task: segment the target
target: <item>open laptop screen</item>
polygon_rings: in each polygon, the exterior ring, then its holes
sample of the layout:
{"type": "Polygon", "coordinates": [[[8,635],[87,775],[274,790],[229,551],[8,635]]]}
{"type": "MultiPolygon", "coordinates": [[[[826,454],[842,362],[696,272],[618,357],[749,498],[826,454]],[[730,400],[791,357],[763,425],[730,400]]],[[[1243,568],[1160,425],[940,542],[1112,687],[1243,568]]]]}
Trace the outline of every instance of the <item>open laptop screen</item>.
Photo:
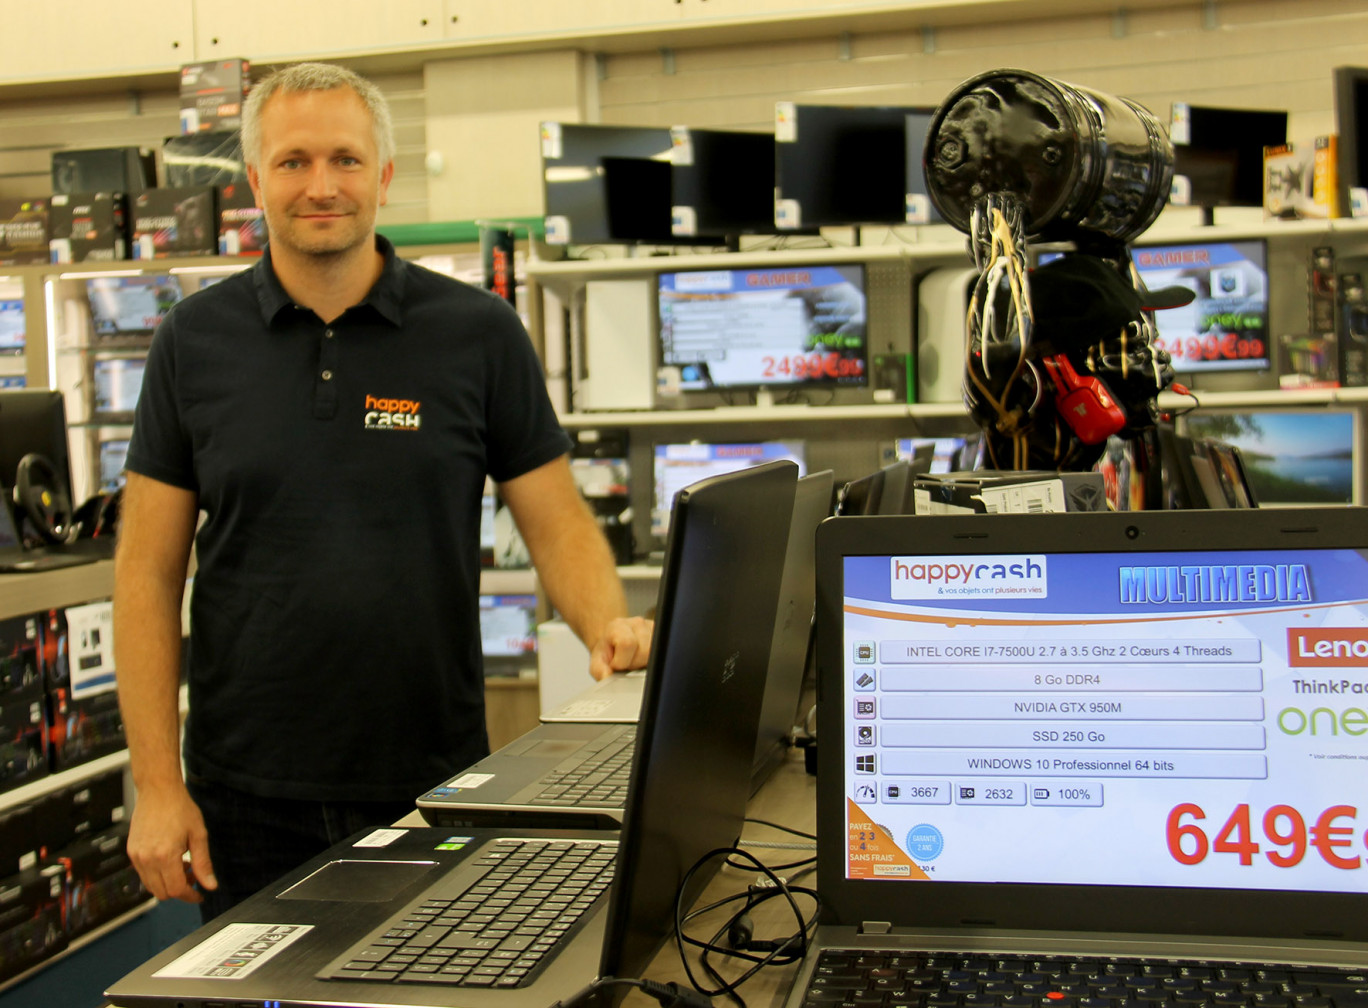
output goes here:
{"type": "Polygon", "coordinates": [[[863,519],[870,532],[824,529],[819,580],[839,568],[839,601],[819,583],[819,632],[828,688],[839,675],[846,845],[839,869],[844,878],[1065,886],[1159,887],[1363,894],[1368,814],[1358,808],[1368,739],[1368,578],[1362,516],[1342,508],[1294,511],[971,517],[948,524],[863,519]]]}

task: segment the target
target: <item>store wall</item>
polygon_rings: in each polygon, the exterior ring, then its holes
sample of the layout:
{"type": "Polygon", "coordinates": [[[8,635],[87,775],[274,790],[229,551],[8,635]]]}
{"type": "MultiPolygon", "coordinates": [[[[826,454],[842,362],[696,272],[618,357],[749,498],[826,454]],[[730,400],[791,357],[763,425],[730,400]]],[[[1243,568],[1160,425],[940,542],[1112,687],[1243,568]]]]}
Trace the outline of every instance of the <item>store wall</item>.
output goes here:
{"type": "MultiPolygon", "coordinates": [[[[1353,0],[1176,0],[1172,6],[1126,11],[1124,4],[1098,3],[1096,14],[842,35],[838,28],[814,38],[671,48],[668,35],[656,36],[633,51],[598,54],[568,51],[434,59],[373,77],[394,101],[399,149],[396,180],[381,224],[539,214],[542,209],[536,147],[537,125],[544,118],[628,124],[771,128],[775,100],[836,104],[934,105],[962,80],[988,69],[1018,67],[1139,100],[1166,120],[1171,101],[1289,109],[1293,139],[1330,131],[1333,122],[1330,68],[1340,64],[1368,65],[1368,6],[1353,0]],[[442,154],[440,170],[429,171],[428,151],[442,154]]],[[[0,198],[47,192],[47,160],[55,146],[155,145],[177,129],[175,82],[169,79],[165,90],[0,101],[0,198]]]]}

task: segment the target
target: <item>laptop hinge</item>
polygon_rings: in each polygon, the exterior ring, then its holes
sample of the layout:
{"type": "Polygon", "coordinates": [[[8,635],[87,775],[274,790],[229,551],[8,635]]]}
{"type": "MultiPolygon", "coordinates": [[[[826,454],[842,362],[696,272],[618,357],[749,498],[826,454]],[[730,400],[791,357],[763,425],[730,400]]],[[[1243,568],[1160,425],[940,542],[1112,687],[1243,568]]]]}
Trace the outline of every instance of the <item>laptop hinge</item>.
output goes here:
{"type": "Polygon", "coordinates": [[[881,921],[865,921],[860,924],[858,934],[877,934],[881,935],[888,934],[892,931],[892,927],[891,922],[881,921]]]}

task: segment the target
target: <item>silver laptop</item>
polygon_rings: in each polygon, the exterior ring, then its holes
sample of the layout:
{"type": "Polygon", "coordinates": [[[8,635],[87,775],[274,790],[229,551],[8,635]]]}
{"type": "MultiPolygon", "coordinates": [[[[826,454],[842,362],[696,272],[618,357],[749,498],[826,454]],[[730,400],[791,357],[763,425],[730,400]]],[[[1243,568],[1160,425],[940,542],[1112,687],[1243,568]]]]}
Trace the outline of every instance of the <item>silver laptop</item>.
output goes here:
{"type": "MultiPolygon", "coordinates": [[[[366,1008],[446,1004],[545,1007],[601,977],[641,977],[664,942],[687,870],[702,861],[681,896],[688,904],[707,883],[719,863],[709,852],[735,844],[742,826],[770,636],[761,590],[752,602],[698,589],[685,576],[706,566],[700,558],[740,553],[777,575],[784,544],[740,522],[720,521],[730,510],[712,511],[711,480],[688,493],[697,515],[667,561],[651,668],[681,664],[689,675],[650,675],[633,756],[631,783],[621,833],[607,831],[420,827],[377,830],[340,844],[163,952],[112,986],[105,996],[118,1008],[238,1008],[309,1004],[366,1008]]],[[[778,462],[745,471],[745,494],[768,514],[791,506],[797,466],[778,462]]]]}
{"type": "MultiPolygon", "coordinates": [[[[659,646],[661,634],[708,636],[727,626],[761,644],[759,659],[767,665],[788,532],[770,516],[792,511],[797,468],[792,463],[782,468],[756,467],[701,480],[676,495],[657,601],[657,621],[654,646],[659,646]],[[718,585],[744,586],[744,590],[720,592],[718,585]],[[733,548],[721,549],[724,538],[733,548]]],[[[533,827],[615,828],[622,820],[632,748],[638,735],[636,723],[545,723],[539,726],[416,799],[426,821],[441,826],[494,826],[513,823],[533,827]]],[[[664,687],[669,693],[693,685],[701,701],[708,702],[713,684],[695,682],[698,672],[690,657],[679,651],[652,662],[642,683],[660,675],[676,678],[664,687]]]]}
{"type": "Polygon", "coordinates": [[[818,868],[825,918],[788,1003],[859,1001],[869,988],[907,989],[919,1002],[942,997],[949,972],[956,996],[1020,998],[1034,1004],[1133,1003],[1268,1003],[1362,1004],[1368,995],[1368,848],[1363,802],[1365,656],[1368,652],[1368,513],[1343,508],[1320,509],[835,518],[817,536],[819,705],[818,868]]]}
{"type": "MultiPolygon", "coordinates": [[[[764,698],[757,737],[752,786],[756,790],[785,753],[798,717],[805,672],[808,666],[814,604],[814,536],[818,524],[831,513],[834,482],[830,469],[805,475],[798,480],[784,564],[764,698]]],[[[551,722],[633,723],[638,719],[644,683],[644,671],[615,675],[597,682],[542,719],[551,722]]]]}

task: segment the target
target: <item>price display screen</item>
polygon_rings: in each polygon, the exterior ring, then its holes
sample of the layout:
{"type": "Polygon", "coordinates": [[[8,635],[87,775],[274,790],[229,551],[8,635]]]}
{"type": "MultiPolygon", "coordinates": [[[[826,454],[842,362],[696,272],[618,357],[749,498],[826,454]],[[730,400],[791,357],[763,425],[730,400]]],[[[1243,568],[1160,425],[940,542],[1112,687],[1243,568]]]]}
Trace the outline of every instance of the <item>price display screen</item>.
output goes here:
{"type": "Polygon", "coordinates": [[[1231,552],[1043,553],[988,556],[848,556],[844,558],[843,693],[848,878],[1232,888],[1340,892],[1368,891],[1368,801],[1362,785],[1368,768],[1368,558],[1351,549],[1252,550],[1231,552]]]}

